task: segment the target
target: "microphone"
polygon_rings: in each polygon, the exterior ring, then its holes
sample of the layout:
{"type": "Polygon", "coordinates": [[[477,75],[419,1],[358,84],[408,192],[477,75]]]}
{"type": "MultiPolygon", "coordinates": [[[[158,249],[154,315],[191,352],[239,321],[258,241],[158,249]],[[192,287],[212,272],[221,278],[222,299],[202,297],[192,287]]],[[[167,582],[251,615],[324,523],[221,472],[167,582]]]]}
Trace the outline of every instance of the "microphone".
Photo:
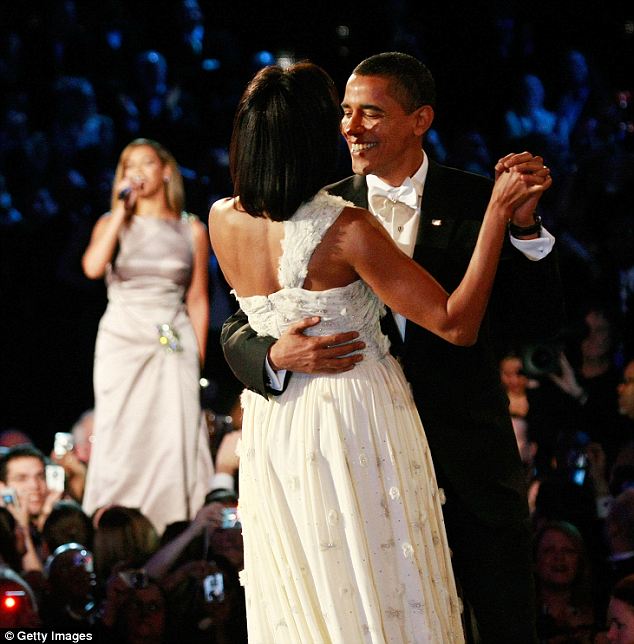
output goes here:
{"type": "Polygon", "coordinates": [[[130,194],[132,190],[132,188],[130,187],[126,187],[119,192],[117,196],[119,200],[125,200],[130,194]]]}

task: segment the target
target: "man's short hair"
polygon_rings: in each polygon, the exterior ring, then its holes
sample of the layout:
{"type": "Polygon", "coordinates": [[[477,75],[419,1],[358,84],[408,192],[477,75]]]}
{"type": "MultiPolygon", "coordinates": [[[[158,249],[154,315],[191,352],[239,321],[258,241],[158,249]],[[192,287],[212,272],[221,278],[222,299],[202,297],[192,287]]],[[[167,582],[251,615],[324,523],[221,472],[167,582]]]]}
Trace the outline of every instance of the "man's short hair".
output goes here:
{"type": "Polygon", "coordinates": [[[394,97],[408,114],[422,106],[427,105],[435,108],[436,100],[436,91],[434,79],[429,69],[421,62],[412,56],[399,52],[384,52],[370,57],[364,60],[355,67],[353,74],[364,76],[378,76],[390,79],[391,87],[394,97]]]}
{"type": "Polygon", "coordinates": [[[0,459],[0,481],[6,483],[8,466],[11,460],[23,457],[34,457],[41,461],[42,465],[46,466],[46,456],[38,449],[31,445],[18,445],[8,450],[0,459]]]}

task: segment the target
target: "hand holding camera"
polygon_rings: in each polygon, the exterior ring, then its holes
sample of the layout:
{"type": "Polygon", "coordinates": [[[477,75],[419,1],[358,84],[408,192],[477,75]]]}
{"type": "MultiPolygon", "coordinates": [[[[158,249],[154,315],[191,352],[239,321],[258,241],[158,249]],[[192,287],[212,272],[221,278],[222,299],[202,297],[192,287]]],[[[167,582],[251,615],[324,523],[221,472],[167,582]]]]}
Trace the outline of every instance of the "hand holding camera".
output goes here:
{"type": "Polygon", "coordinates": [[[1,497],[3,506],[8,508],[10,506],[19,507],[19,502],[16,491],[12,488],[8,487],[4,487],[1,492],[1,497]]]}
{"type": "Polygon", "coordinates": [[[192,529],[196,535],[200,534],[204,530],[214,530],[222,526],[222,515],[224,506],[218,502],[212,502],[200,508],[191,524],[192,529]]]}
{"type": "Polygon", "coordinates": [[[24,528],[28,527],[30,522],[28,507],[26,503],[22,503],[16,489],[7,486],[3,486],[0,492],[1,496],[1,504],[11,513],[18,524],[24,528]]]}

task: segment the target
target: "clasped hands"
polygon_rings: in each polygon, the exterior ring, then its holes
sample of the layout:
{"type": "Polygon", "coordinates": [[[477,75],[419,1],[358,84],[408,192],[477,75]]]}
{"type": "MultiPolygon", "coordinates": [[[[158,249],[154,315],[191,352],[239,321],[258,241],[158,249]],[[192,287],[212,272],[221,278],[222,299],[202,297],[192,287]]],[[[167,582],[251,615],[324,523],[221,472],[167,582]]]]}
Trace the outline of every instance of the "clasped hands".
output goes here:
{"type": "MultiPolygon", "coordinates": [[[[550,175],[550,170],[544,163],[542,156],[534,156],[529,152],[525,151],[521,153],[510,153],[498,160],[495,166],[495,178],[496,182],[504,172],[508,172],[512,168],[522,174],[542,176],[547,178],[543,185],[546,190],[552,182],[550,175]]],[[[541,193],[538,193],[531,196],[513,211],[511,223],[522,228],[531,226],[535,220],[535,212],[541,193]]]]}

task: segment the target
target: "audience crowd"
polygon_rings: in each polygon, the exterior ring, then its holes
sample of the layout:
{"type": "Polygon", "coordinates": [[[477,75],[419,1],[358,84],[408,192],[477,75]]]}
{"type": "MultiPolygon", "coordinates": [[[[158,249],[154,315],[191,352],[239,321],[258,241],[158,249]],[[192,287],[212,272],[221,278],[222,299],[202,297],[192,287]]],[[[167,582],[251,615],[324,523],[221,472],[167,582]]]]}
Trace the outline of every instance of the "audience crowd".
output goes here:
{"type": "MultiPolygon", "coordinates": [[[[230,194],[227,148],[232,118],[243,84],[263,65],[308,58],[324,66],[339,83],[365,54],[394,49],[410,52],[429,64],[438,80],[440,101],[455,102],[427,137],[427,154],[440,162],[490,176],[497,157],[523,148],[545,156],[555,183],[543,200],[542,219],[556,237],[569,321],[555,340],[532,346],[514,346],[511,334],[499,340],[500,384],[506,391],[527,479],[533,527],[539,634],[541,642],[615,642],[634,622],[634,315],[634,69],[600,56],[578,24],[577,38],[557,38],[521,12],[505,6],[478,17],[488,47],[482,58],[466,51],[443,58],[442,29],[431,29],[432,18],[451,24],[440,8],[427,18],[409,2],[387,3],[380,34],[375,24],[343,16],[330,24],[323,15],[312,26],[323,42],[303,28],[287,30],[265,21],[240,31],[235,16],[217,16],[218,3],[190,0],[165,3],[104,1],[89,8],[71,0],[21,4],[0,28],[0,301],[4,311],[1,382],[4,400],[0,428],[0,627],[48,627],[69,632],[90,629],[118,642],[246,642],[240,527],[235,518],[240,427],[238,386],[224,363],[217,341],[220,325],[234,307],[213,257],[210,262],[212,318],[202,393],[216,470],[206,501],[192,521],[168,525],[161,535],[136,508],[107,507],[88,518],[80,507],[90,454],[93,350],[97,324],[105,305],[104,287],[83,277],[79,262],[95,220],[107,209],[115,157],[126,142],[139,136],[159,139],[181,162],[189,210],[203,218],[214,199],[230,194]],[[47,474],[55,464],[66,472],[63,491],[47,474]],[[465,79],[460,88],[442,82],[456,77],[465,79]],[[485,75],[472,74],[476,64],[488,67],[485,75]],[[464,73],[450,68],[463,62],[464,73]]],[[[616,51],[633,59],[634,27],[624,19],[619,31],[609,32],[616,51]]],[[[478,38],[459,23],[447,40],[476,43],[478,38]]],[[[333,178],[350,173],[345,152],[333,178]]]]}

